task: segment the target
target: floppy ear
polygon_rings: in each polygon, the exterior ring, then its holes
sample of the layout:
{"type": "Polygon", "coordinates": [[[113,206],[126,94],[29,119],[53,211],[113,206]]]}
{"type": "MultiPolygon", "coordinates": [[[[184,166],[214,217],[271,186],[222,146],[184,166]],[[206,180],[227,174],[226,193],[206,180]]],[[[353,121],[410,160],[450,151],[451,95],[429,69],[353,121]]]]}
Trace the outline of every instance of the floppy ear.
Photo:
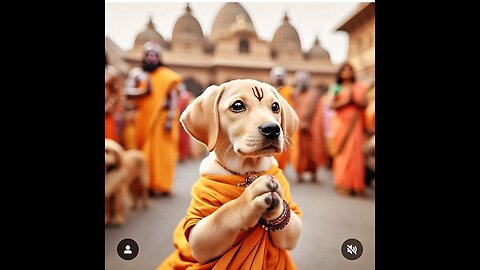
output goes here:
{"type": "Polygon", "coordinates": [[[299,120],[298,116],[294,110],[286,100],[284,97],[279,94],[277,95],[280,101],[281,111],[281,127],[286,138],[291,138],[292,135],[298,126],[299,120]]]}
{"type": "Polygon", "coordinates": [[[105,149],[111,151],[115,157],[117,164],[116,162],[117,167],[119,167],[123,166],[124,161],[123,158],[123,154],[124,150],[122,146],[113,140],[105,138],[105,149]]]}
{"type": "Polygon", "coordinates": [[[207,146],[208,151],[212,151],[216,144],[220,126],[219,123],[219,119],[218,104],[225,88],[224,84],[219,86],[213,85],[210,86],[186,108],[181,115],[180,120],[185,130],[195,139],[207,146]]]}

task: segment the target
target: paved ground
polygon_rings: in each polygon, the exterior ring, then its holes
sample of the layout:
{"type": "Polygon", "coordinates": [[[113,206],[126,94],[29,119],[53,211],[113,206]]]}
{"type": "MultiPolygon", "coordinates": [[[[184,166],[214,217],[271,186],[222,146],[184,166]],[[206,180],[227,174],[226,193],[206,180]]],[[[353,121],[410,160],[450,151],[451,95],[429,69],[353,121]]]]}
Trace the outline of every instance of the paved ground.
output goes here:
{"type": "MultiPolygon", "coordinates": [[[[303,213],[303,231],[296,249],[291,252],[294,262],[300,270],[320,269],[327,270],[375,270],[374,239],[375,221],[374,217],[375,205],[373,190],[367,189],[367,198],[346,197],[340,196],[333,192],[331,174],[327,171],[322,171],[323,181],[316,184],[311,183],[291,184],[293,199],[301,206],[303,213]],[[361,241],[364,249],[363,254],[360,258],[354,261],[346,260],[342,255],[340,249],[342,242],[349,238],[355,238],[361,241]]],[[[139,270],[153,270],[173,251],[172,234],[175,227],[183,216],[190,201],[190,187],[197,180],[200,161],[190,161],[177,166],[176,179],[174,185],[173,196],[169,198],[157,198],[152,200],[151,208],[129,212],[127,223],[122,228],[105,228],[105,269],[110,270],[134,269],[139,270]],[[138,243],[140,251],[137,257],[130,261],[123,260],[116,254],[116,246],[123,238],[132,238],[138,243]]],[[[286,170],[286,177],[293,180],[293,172],[289,166],[286,170]]]]}

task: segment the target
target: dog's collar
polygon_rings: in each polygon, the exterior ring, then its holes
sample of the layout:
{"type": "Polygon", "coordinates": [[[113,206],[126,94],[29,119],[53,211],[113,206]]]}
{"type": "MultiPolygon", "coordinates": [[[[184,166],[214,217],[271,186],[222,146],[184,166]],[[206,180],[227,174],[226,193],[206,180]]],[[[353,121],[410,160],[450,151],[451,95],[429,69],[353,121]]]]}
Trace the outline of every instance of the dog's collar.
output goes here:
{"type": "Polygon", "coordinates": [[[238,187],[242,187],[242,186],[246,187],[250,185],[257,177],[258,179],[258,175],[262,173],[263,172],[251,171],[250,171],[244,174],[241,174],[237,172],[231,170],[227,168],[217,159],[214,160],[222,167],[222,168],[231,173],[235,175],[242,176],[242,177],[245,176],[245,181],[238,183],[237,184],[238,187]]]}

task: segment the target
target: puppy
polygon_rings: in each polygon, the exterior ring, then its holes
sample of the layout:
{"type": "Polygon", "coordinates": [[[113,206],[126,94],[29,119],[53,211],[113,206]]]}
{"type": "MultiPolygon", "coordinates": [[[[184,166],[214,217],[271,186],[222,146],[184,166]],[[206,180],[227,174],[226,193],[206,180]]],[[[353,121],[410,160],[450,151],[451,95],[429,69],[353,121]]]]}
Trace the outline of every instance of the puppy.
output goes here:
{"type": "MultiPolygon", "coordinates": [[[[206,145],[211,153],[200,164],[200,175],[207,178],[211,176],[208,181],[200,179],[192,189],[192,203],[200,201],[199,207],[191,205],[186,218],[187,222],[178,226],[177,231],[186,228],[185,236],[192,251],[179,251],[183,255],[176,260],[182,260],[191,256],[202,265],[208,262],[222,263],[240,254],[248,254],[247,247],[250,243],[238,243],[250,237],[249,241],[258,236],[269,238],[278,253],[276,258],[291,262],[288,254],[284,250],[294,249],[301,233],[302,223],[299,217],[300,211],[291,198],[288,184],[273,155],[284,150],[289,143],[291,135],[298,125],[298,116],[273,86],[252,79],[229,81],[219,86],[213,85],[207,88],[204,93],[192,102],[182,114],[180,120],[187,131],[193,138],[206,145]],[[286,227],[277,232],[270,231],[268,237],[258,223],[262,219],[268,221],[278,218],[284,213],[284,199],[290,201],[290,209],[285,209],[292,215],[286,227]],[[241,176],[250,175],[254,172],[259,175],[255,180],[245,177],[246,181],[232,186],[225,186],[230,176],[241,176]],[[189,222],[191,215],[202,217],[199,221],[189,222]],[[221,197],[232,198],[227,203],[217,199],[221,197]],[[206,210],[215,209],[211,214],[207,211],[197,210],[204,206],[206,210]],[[241,249],[243,244],[247,253],[233,249],[241,249]],[[272,169],[276,172],[274,176],[268,174],[272,169]],[[217,181],[220,188],[213,188],[217,181]]],[[[266,255],[272,249],[262,246],[265,250],[255,254],[263,258],[253,258],[253,265],[269,268],[266,255]]],[[[168,269],[167,265],[176,265],[171,261],[165,263],[158,269],[168,269]]],[[[183,246],[179,239],[175,246],[183,246]]],[[[237,265],[242,265],[247,262],[242,261],[237,265]]]]}
{"type": "Polygon", "coordinates": [[[138,202],[141,201],[144,208],[148,207],[149,203],[148,198],[148,190],[149,178],[147,165],[142,153],[137,150],[130,150],[124,151],[121,145],[110,139],[105,139],[105,164],[106,168],[105,183],[105,224],[120,225],[124,224],[126,214],[125,205],[130,194],[133,200],[132,207],[133,209],[137,208],[138,202]]]}

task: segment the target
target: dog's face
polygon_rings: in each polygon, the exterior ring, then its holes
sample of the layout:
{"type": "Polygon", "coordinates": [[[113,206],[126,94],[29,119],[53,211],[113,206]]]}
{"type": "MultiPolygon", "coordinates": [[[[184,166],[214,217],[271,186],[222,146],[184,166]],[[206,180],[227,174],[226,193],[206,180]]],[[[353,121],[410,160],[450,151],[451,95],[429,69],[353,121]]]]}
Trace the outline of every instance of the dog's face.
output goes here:
{"type": "Polygon", "coordinates": [[[223,93],[218,105],[218,112],[220,116],[220,129],[225,133],[231,144],[236,154],[240,156],[271,156],[276,152],[281,152],[285,144],[285,136],[281,131],[280,102],[274,89],[266,84],[249,81],[237,81],[229,84],[223,93]]]}
{"type": "Polygon", "coordinates": [[[210,151],[217,147],[231,147],[238,156],[251,157],[271,156],[275,153],[280,152],[286,147],[289,140],[298,123],[298,118],[295,112],[273,86],[254,80],[234,80],[218,86],[212,85],[185,110],[181,117],[181,121],[188,132],[195,138],[206,145],[210,151]]]}
{"type": "Polygon", "coordinates": [[[107,168],[107,173],[114,169],[119,167],[120,166],[122,162],[121,157],[121,153],[123,152],[123,148],[117,143],[114,141],[109,139],[105,139],[105,164],[107,168]]]}

